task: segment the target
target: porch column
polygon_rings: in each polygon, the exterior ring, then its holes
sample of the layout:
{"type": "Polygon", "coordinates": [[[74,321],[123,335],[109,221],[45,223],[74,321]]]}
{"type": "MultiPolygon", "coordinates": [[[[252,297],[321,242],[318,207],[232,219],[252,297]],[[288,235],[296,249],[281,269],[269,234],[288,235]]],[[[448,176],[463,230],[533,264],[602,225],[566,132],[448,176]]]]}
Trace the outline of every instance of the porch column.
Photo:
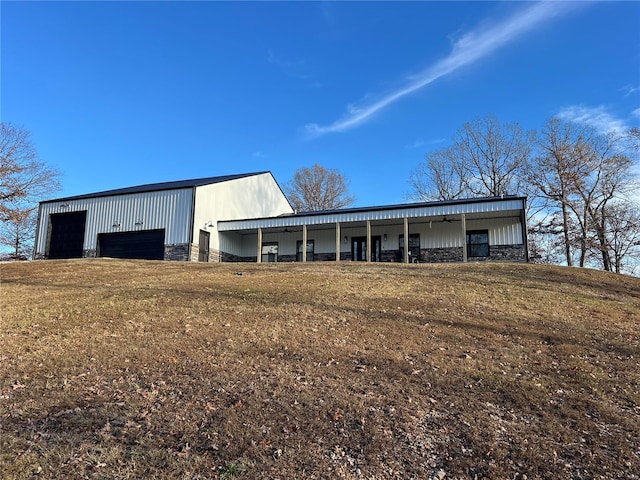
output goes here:
{"type": "Polygon", "coordinates": [[[366,225],[367,229],[366,250],[366,260],[367,262],[371,262],[371,225],[370,220],[367,220],[366,225]]]}
{"type": "Polygon", "coordinates": [[[403,262],[405,263],[409,263],[409,234],[408,219],[406,216],[404,219],[404,257],[403,262]]]}
{"type": "Polygon", "coordinates": [[[302,257],[302,262],[306,262],[307,260],[307,228],[306,224],[303,225],[303,229],[302,250],[303,248],[302,257]]]}
{"type": "Polygon", "coordinates": [[[523,244],[525,251],[524,250],[525,256],[525,262],[529,263],[529,257],[528,238],[527,234],[528,230],[526,216],[524,206],[525,201],[523,198],[523,208],[520,212],[520,218],[522,229],[522,238],[523,244]]]}
{"type": "Polygon", "coordinates": [[[258,226],[258,230],[257,235],[258,236],[257,243],[257,263],[261,263],[262,262],[261,258],[262,252],[262,228],[258,226]]]}
{"type": "Polygon", "coordinates": [[[340,222],[336,222],[336,235],[335,239],[336,243],[336,249],[335,247],[336,253],[336,262],[340,262],[341,250],[341,239],[340,226],[340,222]]]}
{"type": "Polygon", "coordinates": [[[461,215],[462,233],[463,258],[463,262],[467,262],[468,258],[467,246],[466,239],[466,216],[463,212],[461,215]]]}

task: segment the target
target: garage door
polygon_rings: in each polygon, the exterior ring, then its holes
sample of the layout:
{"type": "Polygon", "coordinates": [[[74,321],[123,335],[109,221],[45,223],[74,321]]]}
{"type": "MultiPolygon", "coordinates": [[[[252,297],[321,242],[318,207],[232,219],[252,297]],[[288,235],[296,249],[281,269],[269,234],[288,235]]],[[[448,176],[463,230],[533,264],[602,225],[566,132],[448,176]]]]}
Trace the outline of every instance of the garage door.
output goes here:
{"type": "Polygon", "coordinates": [[[129,232],[102,234],[98,235],[98,256],[103,257],[134,259],[164,260],[164,229],[159,230],[152,230],[129,232]]]}
{"type": "Polygon", "coordinates": [[[49,251],[48,258],[54,259],[79,258],[83,257],[83,251],[86,217],[86,211],[58,214],[54,214],[50,215],[51,231],[49,242],[49,251]]]}

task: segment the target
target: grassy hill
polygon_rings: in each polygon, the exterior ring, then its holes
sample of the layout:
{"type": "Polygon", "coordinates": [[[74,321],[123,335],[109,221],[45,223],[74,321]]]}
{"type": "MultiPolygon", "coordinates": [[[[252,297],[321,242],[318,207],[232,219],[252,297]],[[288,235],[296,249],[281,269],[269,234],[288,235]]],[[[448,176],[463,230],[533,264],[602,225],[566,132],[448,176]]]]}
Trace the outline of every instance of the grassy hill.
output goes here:
{"type": "Polygon", "coordinates": [[[5,264],[1,266],[0,393],[0,470],[3,478],[281,478],[342,478],[349,479],[426,478],[557,479],[640,478],[640,280],[596,271],[516,264],[395,265],[389,264],[212,264],[103,260],[80,260],[5,264]]]}

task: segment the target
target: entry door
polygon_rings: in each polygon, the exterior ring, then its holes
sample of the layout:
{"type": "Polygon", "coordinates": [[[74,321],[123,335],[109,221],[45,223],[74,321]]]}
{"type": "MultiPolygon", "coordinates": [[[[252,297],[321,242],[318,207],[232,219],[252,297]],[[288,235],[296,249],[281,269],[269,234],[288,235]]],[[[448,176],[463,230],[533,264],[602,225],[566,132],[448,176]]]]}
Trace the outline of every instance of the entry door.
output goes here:
{"type": "MultiPolygon", "coordinates": [[[[352,237],[352,259],[355,261],[366,261],[367,237],[352,237]]],[[[381,259],[381,236],[372,236],[371,239],[372,243],[371,256],[371,262],[379,262],[381,259]]]]}
{"type": "Polygon", "coordinates": [[[203,262],[209,262],[209,254],[210,234],[208,231],[200,230],[199,237],[199,252],[198,261],[203,262]]]}

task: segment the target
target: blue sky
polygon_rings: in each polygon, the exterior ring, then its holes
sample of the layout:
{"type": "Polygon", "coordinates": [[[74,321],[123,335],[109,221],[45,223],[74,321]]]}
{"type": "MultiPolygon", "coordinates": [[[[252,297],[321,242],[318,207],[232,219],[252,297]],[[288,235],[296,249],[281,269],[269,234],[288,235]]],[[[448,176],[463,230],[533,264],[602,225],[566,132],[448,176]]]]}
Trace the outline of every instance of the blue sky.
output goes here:
{"type": "Polygon", "coordinates": [[[405,2],[103,2],[1,2],[1,118],[30,130],[42,159],[61,170],[63,189],[57,197],[141,184],[270,169],[281,185],[291,178],[296,168],[316,163],[345,173],[359,206],[405,202],[409,193],[408,176],[429,151],[445,146],[457,128],[478,116],[495,115],[503,122],[517,121],[526,128],[541,128],[552,115],[589,123],[605,132],[640,124],[640,2],[405,2]]]}

